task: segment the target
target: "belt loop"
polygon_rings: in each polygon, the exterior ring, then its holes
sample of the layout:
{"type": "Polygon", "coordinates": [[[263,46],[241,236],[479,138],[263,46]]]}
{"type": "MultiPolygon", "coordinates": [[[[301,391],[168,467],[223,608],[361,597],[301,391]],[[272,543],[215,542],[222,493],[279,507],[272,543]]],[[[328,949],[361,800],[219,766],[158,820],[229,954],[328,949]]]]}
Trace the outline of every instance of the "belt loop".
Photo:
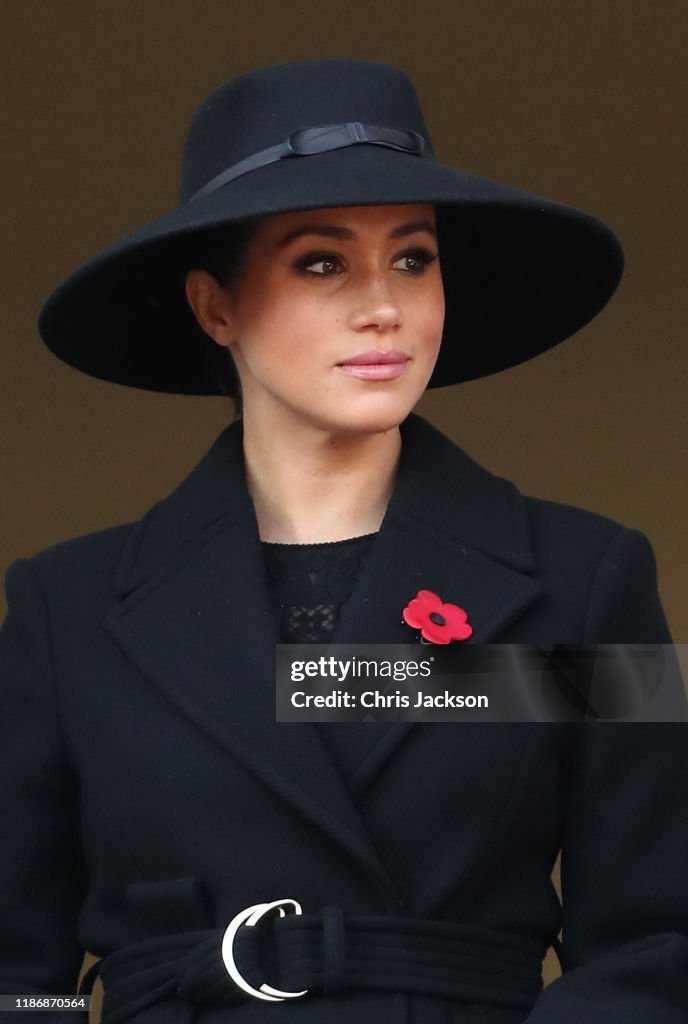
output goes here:
{"type": "Polygon", "coordinates": [[[335,995],[343,991],[346,985],[345,966],[346,939],[344,923],[344,914],[340,907],[329,906],[321,908],[321,914],[323,930],[323,973],[322,982],[323,992],[328,995],[335,995]]]}

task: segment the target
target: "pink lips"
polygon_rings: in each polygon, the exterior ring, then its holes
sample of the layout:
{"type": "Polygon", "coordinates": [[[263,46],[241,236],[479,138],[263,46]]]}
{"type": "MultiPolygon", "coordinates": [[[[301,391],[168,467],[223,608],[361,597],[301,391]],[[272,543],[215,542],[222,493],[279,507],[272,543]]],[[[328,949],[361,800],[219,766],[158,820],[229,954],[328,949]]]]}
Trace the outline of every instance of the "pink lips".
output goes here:
{"type": "Polygon", "coordinates": [[[369,380],[391,380],[397,378],[403,373],[410,358],[406,353],[398,350],[391,350],[385,351],[371,350],[348,359],[337,365],[347,373],[360,379],[369,380]]]}

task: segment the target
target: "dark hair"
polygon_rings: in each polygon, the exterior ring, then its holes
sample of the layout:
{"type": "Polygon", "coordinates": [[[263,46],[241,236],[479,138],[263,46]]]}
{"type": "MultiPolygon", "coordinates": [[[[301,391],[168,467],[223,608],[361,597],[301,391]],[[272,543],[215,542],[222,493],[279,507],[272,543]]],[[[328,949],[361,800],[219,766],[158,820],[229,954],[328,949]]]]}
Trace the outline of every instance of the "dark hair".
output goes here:
{"type": "MultiPolygon", "coordinates": [[[[196,268],[205,270],[213,276],[221,286],[228,287],[237,282],[245,269],[248,248],[260,225],[262,219],[257,218],[213,228],[200,233],[194,237],[186,258],[187,271],[196,268]]],[[[209,339],[207,351],[207,363],[210,374],[217,382],[223,394],[233,399],[237,415],[242,415],[243,407],[240,379],[230,350],[209,339]]]]}

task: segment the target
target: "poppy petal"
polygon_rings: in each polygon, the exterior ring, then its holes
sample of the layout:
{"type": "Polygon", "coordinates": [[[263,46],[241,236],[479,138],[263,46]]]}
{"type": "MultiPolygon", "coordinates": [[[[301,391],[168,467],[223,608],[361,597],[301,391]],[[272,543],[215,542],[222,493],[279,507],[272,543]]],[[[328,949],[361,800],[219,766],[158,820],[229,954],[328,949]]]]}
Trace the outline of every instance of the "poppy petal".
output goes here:
{"type": "Polygon", "coordinates": [[[433,592],[428,590],[420,590],[417,595],[417,599],[421,601],[425,609],[429,612],[438,610],[441,608],[442,604],[441,598],[433,592]]]}
{"type": "Polygon", "coordinates": [[[467,619],[467,614],[461,607],[451,604],[443,604],[441,611],[441,613],[445,618],[448,624],[452,627],[456,626],[459,627],[463,626],[467,619]]]}
{"type": "Polygon", "coordinates": [[[417,599],[413,599],[403,610],[402,615],[405,622],[411,627],[419,629],[423,626],[427,618],[426,614],[421,603],[417,599]]]}
{"type": "Polygon", "coordinates": [[[467,624],[453,627],[452,632],[453,638],[459,640],[464,640],[471,636],[473,632],[473,630],[471,626],[467,624]]]}
{"type": "Polygon", "coordinates": [[[422,629],[422,636],[427,640],[433,643],[440,644],[448,644],[451,640],[451,636],[446,627],[440,626],[428,621],[422,629]]]}

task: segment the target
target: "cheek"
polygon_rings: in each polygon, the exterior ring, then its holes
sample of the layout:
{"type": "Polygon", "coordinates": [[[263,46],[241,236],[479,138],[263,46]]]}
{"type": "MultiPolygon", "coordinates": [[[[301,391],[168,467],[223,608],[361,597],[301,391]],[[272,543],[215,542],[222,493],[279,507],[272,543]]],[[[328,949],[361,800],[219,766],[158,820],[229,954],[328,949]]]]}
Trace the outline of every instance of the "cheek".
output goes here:
{"type": "Polygon", "coordinates": [[[304,368],[314,370],[319,357],[326,359],[331,348],[326,342],[337,329],[337,318],[333,310],[319,303],[301,301],[298,293],[287,296],[282,295],[279,301],[271,301],[268,296],[265,301],[256,304],[250,315],[244,318],[239,334],[239,343],[245,360],[249,368],[263,378],[278,378],[288,380],[297,368],[302,373],[304,368]]]}
{"type": "Polygon", "coordinates": [[[426,295],[424,302],[419,310],[421,314],[424,336],[429,344],[439,346],[443,330],[445,314],[445,300],[443,288],[441,284],[426,295]]]}

